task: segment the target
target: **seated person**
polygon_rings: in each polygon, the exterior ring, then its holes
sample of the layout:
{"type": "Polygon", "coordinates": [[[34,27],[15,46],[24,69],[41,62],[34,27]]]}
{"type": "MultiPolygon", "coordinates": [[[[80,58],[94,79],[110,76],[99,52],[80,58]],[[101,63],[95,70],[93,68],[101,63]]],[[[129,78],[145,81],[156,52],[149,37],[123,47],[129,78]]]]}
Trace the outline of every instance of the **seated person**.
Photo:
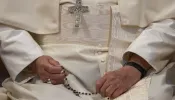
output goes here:
{"type": "Polygon", "coordinates": [[[173,0],[161,0],[159,6],[151,5],[151,4],[155,4],[155,1],[148,0],[143,3],[136,0],[131,1],[119,0],[99,0],[95,1],[89,0],[69,0],[71,1],[63,0],[48,0],[29,0],[25,1],[17,0],[12,1],[0,0],[0,13],[0,21],[2,25],[0,33],[1,47],[1,57],[9,73],[11,78],[4,81],[3,86],[7,91],[8,98],[12,100],[95,100],[103,100],[107,99],[122,100],[152,100],[166,100],[173,97],[169,94],[174,90],[171,86],[165,83],[166,70],[173,65],[171,58],[174,51],[174,29],[175,21],[173,20],[174,16],[170,10],[166,15],[163,11],[172,5],[173,0]],[[150,6],[147,8],[138,11],[139,7],[147,7],[149,2],[150,6]],[[141,83],[141,93],[136,89],[141,83]],[[141,12],[148,12],[144,15],[149,17],[147,19],[143,16],[141,12]],[[153,16],[152,11],[159,9],[153,16]],[[161,17],[152,17],[155,15],[159,15],[161,17]],[[147,73],[150,68],[151,73],[147,73]],[[164,92],[168,89],[169,92],[164,92]]]}

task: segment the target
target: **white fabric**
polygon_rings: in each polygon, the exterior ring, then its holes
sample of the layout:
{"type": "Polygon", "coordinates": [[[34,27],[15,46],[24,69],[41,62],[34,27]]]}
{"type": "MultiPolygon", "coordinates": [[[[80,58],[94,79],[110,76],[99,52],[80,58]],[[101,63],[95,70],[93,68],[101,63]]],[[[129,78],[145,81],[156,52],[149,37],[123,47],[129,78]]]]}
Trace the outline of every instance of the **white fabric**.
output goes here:
{"type": "Polygon", "coordinates": [[[173,95],[174,97],[174,92],[173,81],[175,81],[173,77],[174,74],[169,75],[171,72],[172,74],[172,68],[175,64],[174,62],[175,60],[173,59],[175,55],[174,53],[175,51],[175,21],[170,19],[168,19],[158,23],[154,23],[149,27],[143,31],[141,35],[130,45],[126,52],[124,56],[124,59],[127,61],[129,59],[130,53],[134,53],[140,56],[146,60],[156,71],[156,72],[160,72],[159,73],[153,76],[152,79],[149,92],[149,96],[150,100],[172,100],[173,95]]]}
{"type": "MultiPolygon", "coordinates": [[[[60,13],[59,9],[60,4],[69,3],[75,3],[75,0],[23,0],[0,0],[0,22],[8,25],[13,26],[33,32],[39,34],[51,34],[56,33],[60,31],[60,21],[59,23],[60,13]]],[[[118,2],[120,14],[121,14],[121,19],[122,25],[128,25],[144,27],[149,25],[150,23],[168,18],[174,18],[175,16],[174,12],[175,6],[174,0],[134,0],[130,1],[126,0],[102,0],[99,2],[106,3],[106,2],[115,3],[117,6],[117,2],[118,2]]],[[[90,2],[94,2],[95,3],[100,1],[97,0],[90,0],[84,3],[90,2]]]]}
{"type": "Polygon", "coordinates": [[[8,100],[8,97],[6,93],[7,92],[6,89],[5,89],[1,87],[0,90],[0,100],[8,100]]]}
{"type": "Polygon", "coordinates": [[[174,14],[175,8],[175,1],[173,0],[134,0],[130,1],[126,0],[118,0],[120,15],[121,13],[121,21],[122,25],[129,25],[136,26],[145,27],[151,24],[151,23],[159,21],[170,18],[174,18],[175,16],[175,12],[174,14]]]}
{"type": "MultiPolygon", "coordinates": [[[[82,23],[80,28],[76,29],[73,24],[74,20],[70,14],[66,13],[67,8],[72,5],[66,4],[62,5],[62,11],[61,22],[62,20],[61,27],[61,32],[57,34],[47,35],[38,35],[34,36],[38,42],[41,46],[45,54],[51,56],[62,64],[71,74],[67,77],[70,85],[75,89],[81,92],[95,92],[95,84],[96,80],[100,78],[107,71],[107,67],[108,47],[110,24],[110,5],[114,5],[116,3],[112,4],[101,3],[97,2],[99,3],[90,6],[90,12],[83,16],[84,20],[82,23]]],[[[66,100],[72,100],[72,98],[77,98],[73,93],[69,91],[62,86],[59,85],[53,86],[49,84],[45,84],[41,82],[37,79],[31,83],[20,84],[14,83],[10,80],[6,80],[3,85],[8,91],[8,96],[13,100],[17,99],[18,100],[25,99],[23,98],[29,99],[33,99],[42,100],[50,98],[53,100],[58,100],[58,98],[66,100]],[[66,92],[66,97],[61,95],[62,90],[66,92]],[[69,98],[67,95],[70,95],[69,98]],[[44,90],[44,95],[43,93],[44,90]]],[[[138,96],[139,96],[138,100],[143,100],[148,97],[147,93],[150,81],[149,79],[147,82],[145,78],[139,87],[134,88],[123,97],[127,96],[131,94],[134,94],[136,95],[131,97],[131,100],[138,96]],[[143,91],[143,94],[137,94],[133,91],[139,91],[143,91]]],[[[99,94],[94,96],[80,96],[82,100],[105,100],[99,94]]],[[[122,66],[120,63],[120,67],[122,66]]],[[[122,61],[122,59],[119,60],[122,61]]],[[[119,61],[116,62],[119,63],[119,61]]]]}
{"type": "Polygon", "coordinates": [[[175,64],[173,62],[175,61],[174,57],[175,57],[174,51],[175,53],[175,44],[174,33],[175,21],[171,19],[168,19],[160,22],[154,23],[147,28],[146,29],[137,27],[126,27],[121,25],[120,14],[117,6],[112,6],[112,18],[111,23],[112,21],[111,34],[111,39],[109,51],[109,55],[108,70],[114,70],[120,68],[115,66],[120,66],[121,63],[119,63],[122,56],[123,56],[124,60],[125,61],[126,61],[130,58],[130,54],[133,53],[139,55],[149,62],[148,63],[158,72],[162,72],[158,74],[153,74],[150,85],[149,90],[148,100],[171,100],[173,95],[174,90],[172,84],[174,82],[166,82],[169,81],[174,81],[173,75],[175,74],[168,75],[170,72],[173,73],[170,68],[175,64]]]}
{"type": "Polygon", "coordinates": [[[27,30],[40,34],[44,34],[55,33],[59,32],[59,10],[59,1],[61,0],[0,0],[0,23],[2,23],[19,28],[27,30]]]}
{"type": "MultiPolygon", "coordinates": [[[[158,23],[154,23],[144,30],[140,36],[131,44],[127,50],[127,52],[130,52],[135,53],[143,58],[158,72],[162,70],[170,61],[173,56],[175,56],[175,55],[173,55],[175,51],[175,21],[171,19],[167,19],[167,20],[162,21],[158,23]],[[149,35],[150,37],[147,36],[149,35]],[[150,41],[145,41],[148,40],[150,41]],[[139,51],[138,49],[139,47],[139,51]]],[[[128,60],[129,56],[128,58],[123,58],[126,60],[128,60]]],[[[127,57],[127,54],[124,56],[127,57]]]]}
{"type": "Polygon", "coordinates": [[[1,25],[0,28],[0,45],[1,43],[0,50],[0,55],[2,59],[2,60],[6,67],[12,79],[17,81],[19,82],[23,80],[22,77],[25,79],[28,75],[24,73],[19,74],[32,62],[37,58],[42,55],[43,55],[43,53],[41,49],[27,32],[22,30],[15,30],[11,28],[9,28],[5,26],[1,25]],[[20,78],[21,79],[18,79],[17,75],[21,75],[20,78]]]}
{"type": "MultiPolygon", "coordinates": [[[[90,12],[83,15],[82,22],[80,28],[74,28],[74,21],[73,16],[68,13],[67,10],[68,7],[74,5],[72,4],[63,2],[61,6],[60,5],[61,16],[59,16],[61,21],[60,28],[60,32],[55,34],[45,35],[41,35],[41,33],[33,34],[35,39],[41,46],[45,54],[51,56],[55,59],[59,61],[70,73],[68,77],[69,84],[74,88],[82,92],[95,92],[95,81],[101,77],[104,73],[108,71],[115,70],[122,67],[122,57],[129,45],[137,38],[144,36],[140,27],[128,26],[122,26],[120,20],[121,20],[120,11],[116,5],[116,2],[108,2],[97,0],[94,2],[89,4],[88,0],[86,0],[87,3],[84,2],[84,5],[90,5],[90,12]],[[112,8],[110,14],[110,6],[114,6],[112,8]]],[[[8,79],[2,84],[7,90],[8,96],[13,100],[21,100],[25,99],[38,100],[47,100],[51,98],[54,100],[71,100],[73,99],[78,100],[78,98],[71,92],[66,89],[61,85],[54,86],[49,84],[42,83],[39,79],[35,78],[32,83],[28,83],[22,84],[14,83],[12,80],[8,79]],[[66,94],[68,95],[62,95],[62,91],[66,94]]],[[[131,90],[120,97],[116,100],[148,100],[148,90],[151,85],[154,90],[154,85],[159,84],[160,87],[162,83],[165,82],[164,77],[157,75],[161,79],[156,82],[156,77],[152,85],[152,81],[150,85],[150,80],[152,77],[149,73],[149,78],[144,79],[139,82],[144,83],[140,86],[133,87],[131,90]]],[[[80,96],[82,100],[104,100],[98,95],[96,96],[80,96]]],[[[156,41],[149,38],[155,35],[158,36],[162,34],[158,32],[155,34],[144,35],[149,39],[144,40],[146,44],[150,42],[152,43],[156,41]]],[[[158,71],[167,66],[161,66],[152,66],[158,71]]],[[[159,22],[155,23],[160,25],[162,23],[167,26],[171,26],[171,24],[167,24],[165,20],[165,22],[159,22]]],[[[168,32],[172,29],[167,29],[166,32],[172,37],[173,32],[168,32]]],[[[147,49],[134,49],[138,52],[146,50],[147,49]]],[[[156,94],[151,96],[152,99],[160,96],[156,94]]],[[[156,27],[149,27],[152,29],[156,29],[160,26],[154,26],[156,27]]],[[[149,31],[149,28],[145,28],[143,32],[149,31]]],[[[26,36],[29,36],[26,31],[22,31],[22,33],[26,33],[26,36]]],[[[143,39],[136,42],[138,43],[142,43],[143,39]]],[[[174,20],[169,20],[171,21],[167,23],[174,23],[174,20]]],[[[34,54],[39,52],[33,50],[34,54]]],[[[170,38],[165,35],[167,40],[170,38]]],[[[36,47],[38,47],[36,43],[34,43],[36,47]]],[[[134,53],[134,50],[129,51],[134,53]]],[[[148,54],[149,57],[153,55],[148,54]]],[[[173,89],[169,86],[170,90],[173,89]]],[[[151,48],[148,45],[147,48],[151,48]]],[[[163,49],[166,46],[162,46],[163,49]]],[[[19,73],[22,70],[18,70],[19,73]]],[[[29,40],[32,42],[34,40],[29,40]]],[[[170,47],[172,48],[172,44],[170,47]]],[[[166,93],[169,94],[169,92],[166,93]]]]}
{"type": "Polygon", "coordinates": [[[61,19],[61,28],[60,26],[61,32],[57,34],[45,35],[39,35],[33,37],[40,37],[36,39],[41,46],[45,54],[51,56],[61,63],[65,68],[66,69],[71,73],[76,76],[77,79],[81,81],[86,89],[92,92],[95,92],[95,86],[96,80],[103,76],[106,71],[106,66],[108,51],[108,38],[109,34],[110,18],[110,5],[115,5],[106,3],[104,4],[99,1],[92,5],[88,3],[84,3],[84,5],[88,5],[89,7],[90,12],[83,14],[82,18],[82,22],[80,26],[80,28],[75,28],[74,25],[74,16],[73,16],[67,12],[68,7],[73,6],[72,4],[63,4],[60,9],[62,13],[60,17],[61,19]],[[89,73],[88,75],[82,73],[89,73]]]}

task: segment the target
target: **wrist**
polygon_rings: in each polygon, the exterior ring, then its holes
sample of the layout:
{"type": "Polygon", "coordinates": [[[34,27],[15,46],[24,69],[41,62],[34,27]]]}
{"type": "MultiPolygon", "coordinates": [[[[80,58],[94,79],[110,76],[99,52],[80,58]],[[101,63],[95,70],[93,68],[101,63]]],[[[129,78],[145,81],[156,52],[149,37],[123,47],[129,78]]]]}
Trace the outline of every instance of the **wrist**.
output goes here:
{"type": "Polygon", "coordinates": [[[38,72],[37,71],[37,61],[43,56],[41,56],[39,57],[32,62],[29,66],[29,69],[34,73],[38,72]]]}
{"type": "Polygon", "coordinates": [[[135,62],[126,62],[124,65],[125,68],[127,66],[138,71],[136,72],[140,72],[141,76],[140,74],[140,79],[141,79],[146,76],[147,72],[147,70],[146,70],[140,65],[135,62]]]}
{"type": "Polygon", "coordinates": [[[133,53],[131,57],[128,62],[133,62],[139,65],[144,69],[147,71],[151,68],[151,65],[143,58],[138,55],[133,53]]]}
{"type": "MultiPolygon", "coordinates": [[[[133,83],[134,83],[138,82],[141,78],[139,77],[141,77],[141,73],[135,68],[131,66],[125,65],[127,66],[122,67],[121,69],[121,71],[122,69],[125,74],[126,79],[129,79],[130,80],[131,78],[132,82],[133,83]]],[[[132,85],[133,85],[133,84],[132,83],[132,85]]]]}
{"type": "Polygon", "coordinates": [[[131,66],[127,65],[125,65],[122,69],[126,71],[129,76],[130,76],[134,75],[135,77],[135,75],[139,77],[141,77],[141,72],[135,68],[131,66]]]}

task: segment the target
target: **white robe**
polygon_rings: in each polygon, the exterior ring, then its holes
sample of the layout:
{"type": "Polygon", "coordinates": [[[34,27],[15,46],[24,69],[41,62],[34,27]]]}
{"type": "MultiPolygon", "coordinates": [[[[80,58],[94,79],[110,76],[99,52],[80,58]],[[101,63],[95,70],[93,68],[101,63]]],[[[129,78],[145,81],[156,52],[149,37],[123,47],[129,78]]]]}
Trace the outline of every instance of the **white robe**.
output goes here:
{"type": "MultiPolygon", "coordinates": [[[[85,14],[85,20],[82,24],[81,31],[77,31],[76,29],[72,29],[73,24],[68,24],[74,21],[70,15],[66,13],[66,9],[68,5],[64,6],[62,10],[63,12],[61,21],[62,27],[60,28],[61,32],[60,34],[44,35],[34,35],[34,37],[41,46],[44,51],[44,53],[53,57],[57,60],[69,71],[83,82],[83,84],[78,84],[80,83],[74,76],[70,75],[68,76],[71,85],[79,91],[87,92],[92,91],[94,92],[95,85],[95,81],[107,71],[115,70],[123,66],[121,62],[124,53],[124,60],[126,60],[130,57],[128,51],[138,54],[151,64],[157,72],[161,71],[167,64],[170,64],[169,59],[169,55],[174,53],[174,41],[173,32],[174,20],[167,20],[160,22],[155,23],[142,30],[138,27],[133,27],[121,26],[119,13],[117,10],[116,1],[108,4],[115,5],[111,7],[111,16],[110,16],[108,8],[103,8],[103,3],[98,5],[90,5],[90,9],[96,9],[89,13],[93,14],[91,16],[85,14]],[[110,17],[111,17],[111,23],[107,23],[110,17]],[[169,47],[162,50],[160,50],[166,46],[169,47]],[[154,51],[155,48],[161,51],[154,51]],[[107,34],[109,30],[111,35],[107,34]],[[99,18],[97,14],[101,14],[99,18]],[[102,30],[98,30],[99,26],[102,30]],[[75,36],[79,36],[78,40],[75,36]],[[155,37],[154,40],[150,38],[155,37]],[[108,57],[111,60],[107,60],[108,57]],[[68,20],[70,22],[65,22],[68,20]],[[87,40],[90,38],[92,40],[87,40]],[[108,26],[111,24],[111,27],[108,26]],[[100,19],[104,19],[103,21],[100,19]],[[94,7],[99,6],[96,8],[94,7]]],[[[25,99],[34,100],[47,100],[51,98],[54,100],[82,100],[102,100],[100,95],[89,97],[91,96],[81,96],[81,98],[76,96],[61,85],[54,86],[49,84],[45,84],[37,80],[33,82],[36,84],[28,83],[15,83],[10,80],[6,80],[2,85],[7,89],[7,93],[10,98],[14,100],[16,99],[19,100],[25,99]]],[[[162,74],[155,75],[152,79],[157,76],[157,78],[150,83],[150,77],[142,80],[134,87],[128,92],[116,99],[117,100],[144,100],[149,98],[155,100],[164,100],[163,97],[167,100],[171,100],[172,96],[173,88],[169,85],[165,84],[165,71],[163,71],[162,74]],[[155,93],[155,88],[162,90],[155,93]],[[148,88],[151,90],[149,97],[148,95],[148,88]],[[168,88],[168,92],[163,92],[167,90],[168,88]],[[159,82],[153,83],[158,80],[159,82]],[[163,84],[162,88],[159,87],[163,84]]],[[[14,80],[22,70],[18,70],[18,74],[14,73],[17,70],[10,70],[14,64],[5,65],[6,66],[13,80],[14,80]]],[[[26,31],[17,31],[18,34],[24,33],[28,36],[26,31]]],[[[30,62],[37,58],[31,58],[33,60],[23,66],[23,70],[30,62]]],[[[33,40],[29,40],[27,43],[33,42],[33,40]]],[[[11,32],[16,33],[16,30],[11,32]]],[[[37,53],[36,51],[32,50],[33,52],[37,53]]],[[[31,76],[26,78],[32,78],[31,76]]],[[[21,55],[23,59],[23,55],[21,55]]],[[[27,47],[26,49],[28,51],[27,47]]]]}
{"type": "MultiPolygon", "coordinates": [[[[38,45],[26,31],[20,30],[16,30],[12,28],[2,25],[0,25],[0,54],[1,58],[7,69],[12,79],[17,81],[18,82],[27,81],[26,76],[30,75],[22,72],[27,66],[37,58],[42,55],[43,55],[43,51],[41,49],[38,45]],[[20,78],[20,79],[18,78],[19,76],[20,78]]],[[[0,100],[7,100],[8,98],[6,92],[7,91],[3,88],[0,88],[0,100]]],[[[1,76],[3,79],[8,76],[1,76]]],[[[1,66],[2,68],[2,65],[1,66]]]]}
{"type": "MultiPolygon", "coordinates": [[[[3,85],[7,88],[7,90],[13,93],[15,93],[14,96],[16,95],[18,99],[16,100],[20,100],[23,98],[30,100],[32,98],[36,98],[36,97],[40,100],[46,100],[50,99],[48,97],[58,98],[55,100],[59,100],[57,99],[60,98],[60,100],[80,100],[70,92],[62,87],[63,86],[56,85],[58,86],[53,86],[49,84],[38,83],[38,85],[29,84],[25,85],[20,85],[9,81],[3,85]],[[28,91],[27,89],[29,89],[29,91],[34,91],[33,93],[31,92],[29,96],[29,93],[24,93],[28,91]],[[44,90],[46,94],[41,94],[44,90]],[[14,89],[14,87],[18,88],[19,89],[14,89]],[[48,96],[49,93],[52,96],[48,96]],[[66,92],[66,96],[64,95],[66,92]],[[33,89],[35,90],[30,90],[33,89]],[[69,95],[70,97],[67,96],[69,95]],[[21,99],[19,98],[22,97],[21,99]]],[[[172,41],[170,42],[157,42],[158,44],[156,45],[160,45],[160,48],[162,48],[161,44],[164,43],[167,48],[165,49],[170,49],[169,54],[173,54],[174,50],[175,37],[173,31],[172,33],[171,25],[172,27],[175,23],[173,20],[167,20],[165,21],[160,23],[156,23],[152,25],[154,28],[153,27],[146,30],[141,34],[137,40],[137,42],[135,41],[134,43],[138,43],[142,42],[144,44],[146,44],[144,42],[154,43],[156,42],[155,40],[159,40],[159,38],[158,36],[164,35],[165,40],[168,41],[172,41]],[[140,40],[140,38],[151,38],[154,37],[154,40],[151,41],[148,39],[144,39],[145,41],[141,40],[143,39],[140,40]],[[165,33],[161,32],[158,32],[162,29],[167,29],[165,33]],[[150,34],[153,32],[156,32],[156,34],[150,34]],[[159,29],[157,30],[155,31],[155,29],[159,29]],[[161,29],[158,28],[162,27],[161,28],[161,29]]],[[[135,88],[133,88],[128,92],[121,96],[117,99],[115,100],[147,100],[147,98],[143,97],[144,92],[148,92],[148,90],[147,90],[150,83],[149,79],[144,79],[138,83],[137,84],[135,88]],[[142,87],[136,88],[140,85],[142,85],[142,87]],[[139,88],[141,93],[139,95],[139,88]],[[146,82],[144,81],[148,81],[147,84],[145,84],[146,82]]],[[[170,91],[160,91],[158,92],[157,90],[152,94],[160,93],[162,92],[162,94],[154,97],[158,98],[161,100],[172,100],[171,96],[172,96],[171,92],[172,94],[171,88],[166,88],[169,89],[170,89],[170,91]],[[167,99],[166,94],[169,94],[169,96],[167,99]],[[161,99],[160,98],[161,95],[161,99]]],[[[27,36],[29,36],[26,32],[22,31],[19,31],[15,34],[20,34],[16,36],[22,36],[22,38],[15,38],[15,40],[24,39],[29,41],[22,41],[22,43],[27,43],[34,42],[27,36]]],[[[11,68],[12,65],[17,64],[16,60],[14,64],[14,59],[10,59],[12,55],[3,55],[8,57],[8,59],[12,61],[7,68],[11,68]]],[[[24,50],[28,51],[28,46],[26,45],[19,45],[14,44],[15,48],[17,47],[20,48],[25,48],[24,50]]],[[[1,31],[1,33],[12,34],[13,34],[12,30],[7,28],[3,31],[1,31]]],[[[1,100],[5,100],[7,99],[5,93],[1,93],[1,100]]],[[[31,62],[36,59],[34,58],[29,54],[29,55],[25,55],[31,59],[32,60],[26,60],[30,62],[31,62]]],[[[148,47],[150,46],[142,45],[138,46],[145,46],[142,51],[148,51],[146,49],[152,49],[148,47]]],[[[34,54],[35,55],[39,54],[38,56],[43,53],[40,51],[34,51],[33,55],[34,54]]],[[[161,54],[165,53],[163,57],[167,57],[167,53],[164,49],[162,52],[161,50],[161,54]]],[[[157,82],[155,83],[154,84],[154,88],[155,86],[159,87],[157,89],[160,89],[160,87],[156,85],[160,84],[157,82]]],[[[140,51],[140,50],[136,50],[129,49],[128,51],[134,52],[135,51],[140,51]]],[[[23,62],[23,59],[20,63],[24,63],[24,65],[26,66],[29,64],[23,62]]],[[[152,50],[148,53],[151,53],[156,54],[152,50]]],[[[15,57],[16,58],[20,57],[19,58],[23,57],[23,55],[15,57]]],[[[129,47],[135,48],[136,45],[132,46],[129,47]]],[[[18,68],[18,66],[14,66],[14,70],[16,68],[18,68]]],[[[13,50],[12,48],[9,48],[9,50],[13,50]]],[[[38,48],[40,48],[38,46],[34,45],[35,46],[38,48]]],[[[153,100],[158,100],[158,99],[150,99],[153,100]]],[[[18,51],[15,50],[13,53],[18,51]]],[[[160,78],[159,78],[155,80],[162,79],[160,78]]],[[[166,85],[165,87],[169,86],[166,84],[165,84],[166,85]]],[[[1,41],[5,39],[3,39],[1,38],[1,41]]],[[[5,50],[6,51],[7,50],[8,53],[8,49],[5,50]]],[[[93,100],[97,100],[99,99],[95,99],[93,100]]],[[[5,28],[0,27],[3,29],[5,28]]],[[[36,100],[34,99],[32,99],[32,100],[36,100]]],[[[5,41],[3,42],[6,43],[5,41]]],[[[143,54],[145,53],[140,53],[143,54]]],[[[160,85],[162,84],[161,82],[160,85]]]]}

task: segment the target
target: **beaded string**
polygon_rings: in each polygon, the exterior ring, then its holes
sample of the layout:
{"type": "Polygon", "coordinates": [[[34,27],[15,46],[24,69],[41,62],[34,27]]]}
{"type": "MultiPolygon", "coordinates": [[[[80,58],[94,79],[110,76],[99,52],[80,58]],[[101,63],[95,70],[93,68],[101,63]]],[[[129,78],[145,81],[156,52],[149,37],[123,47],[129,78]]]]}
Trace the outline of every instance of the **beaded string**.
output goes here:
{"type": "MultiPolygon", "coordinates": [[[[73,92],[76,96],[85,95],[89,95],[89,96],[93,95],[97,95],[97,93],[90,93],[80,92],[72,88],[69,84],[67,80],[67,78],[65,78],[64,82],[65,80],[64,86],[69,90],[73,92]]],[[[110,100],[110,98],[106,98],[109,100],[110,100]]]]}
{"type": "Polygon", "coordinates": [[[88,96],[92,95],[96,95],[98,93],[91,93],[79,92],[71,87],[68,82],[67,79],[68,78],[65,78],[65,82],[64,85],[67,89],[72,91],[76,96],[83,95],[90,95],[88,96]]]}
{"type": "MultiPolygon", "coordinates": [[[[64,80],[64,84],[62,85],[66,86],[64,87],[71,91],[77,96],[84,95],[89,95],[89,96],[93,95],[97,95],[97,93],[90,93],[80,92],[72,88],[68,82],[68,79],[66,77],[64,80]]],[[[62,67],[64,69],[60,72],[62,73],[66,73],[65,69],[62,67]]],[[[110,98],[106,98],[109,100],[110,100],[110,98]]]]}

